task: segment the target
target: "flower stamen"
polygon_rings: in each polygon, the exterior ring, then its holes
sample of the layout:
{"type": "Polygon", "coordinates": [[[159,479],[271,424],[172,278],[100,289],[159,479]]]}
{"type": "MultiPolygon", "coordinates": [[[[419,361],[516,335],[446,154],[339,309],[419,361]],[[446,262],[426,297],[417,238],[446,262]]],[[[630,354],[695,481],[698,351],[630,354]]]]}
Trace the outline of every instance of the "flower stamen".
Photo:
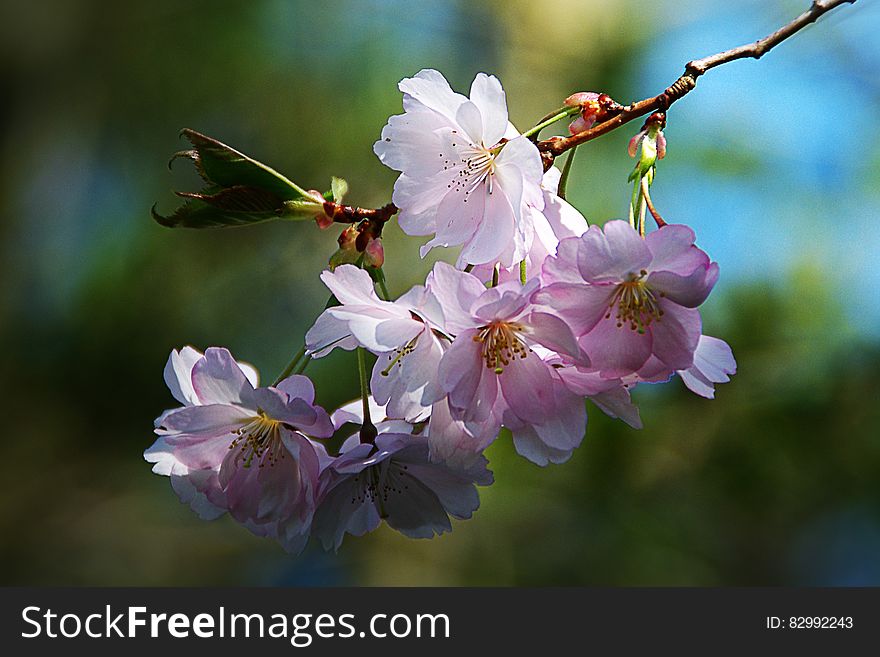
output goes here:
{"type": "Polygon", "coordinates": [[[660,306],[657,296],[646,284],[647,271],[643,269],[638,275],[631,273],[625,281],[617,285],[609,305],[609,309],[604,318],[610,319],[616,305],[617,309],[615,317],[618,329],[628,324],[630,329],[643,334],[653,321],[660,321],[664,313],[660,306]]]}
{"type": "Polygon", "coordinates": [[[395,356],[389,355],[390,364],[381,372],[381,376],[388,376],[395,365],[401,368],[403,359],[405,356],[415,351],[421,333],[404,346],[394,350],[395,356]]]}
{"type": "Polygon", "coordinates": [[[268,417],[260,410],[259,415],[250,420],[236,431],[236,436],[229,446],[229,450],[240,449],[239,453],[236,457],[236,464],[243,460],[243,467],[249,468],[256,457],[261,469],[267,463],[271,467],[284,458],[285,449],[281,440],[281,428],[282,422],[268,417]]]}
{"type": "Polygon", "coordinates": [[[496,321],[480,329],[478,333],[473,336],[473,341],[483,343],[482,353],[487,367],[499,375],[503,373],[503,368],[507,366],[517,358],[524,359],[530,351],[518,334],[525,330],[522,325],[514,322],[508,322],[496,321]]]}

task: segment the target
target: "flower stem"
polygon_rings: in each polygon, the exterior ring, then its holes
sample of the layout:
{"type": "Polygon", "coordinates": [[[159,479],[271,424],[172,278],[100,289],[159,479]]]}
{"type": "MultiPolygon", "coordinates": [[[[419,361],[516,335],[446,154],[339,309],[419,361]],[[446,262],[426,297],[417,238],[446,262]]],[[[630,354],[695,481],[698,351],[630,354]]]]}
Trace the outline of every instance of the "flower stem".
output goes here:
{"type": "Polygon", "coordinates": [[[298,368],[296,369],[295,374],[302,374],[310,362],[311,362],[312,358],[311,354],[306,354],[305,358],[300,364],[298,368]]]}
{"type": "Polygon", "coordinates": [[[641,189],[641,175],[637,175],[635,179],[629,211],[629,222],[632,228],[637,228],[635,218],[638,212],[638,207],[640,199],[641,189]]]}
{"type": "Polygon", "coordinates": [[[272,385],[274,386],[278,385],[281,381],[290,376],[306,352],[306,348],[304,344],[301,349],[297,352],[281,373],[277,377],[272,385]]]}
{"type": "Polygon", "coordinates": [[[527,265],[525,260],[521,260],[519,264],[520,281],[522,285],[526,285],[527,275],[527,265]]]}
{"type": "Polygon", "coordinates": [[[649,211],[656,222],[658,229],[668,224],[662,217],[656,209],[651,199],[649,191],[649,186],[646,178],[643,178],[641,182],[642,195],[649,211]]]}
{"type": "Polygon", "coordinates": [[[357,351],[358,366],[363,412],[363,420],[360,432],[360,443],[373,443],[374,440],[378,433],[375,426],[371,420],[369,406],[369,390],[365,358],[365,350],[358,346],[357,351]]]}
{"type": "Polygon", "coordinates": [[[640,237],[645,238],[646,234],[645,218],[646,212],[646,206],[644,197],[640,195],[639,202],[639,231],[640,237]]]}
{"type": "Polygon", "coordinates": [[[550,115],[535,126],[521,135],[527,138],[537,134],[544,128],[560,120],[578,113],[582,110],[578,106],[562,108],[554,114],[550,115]]]}
{"type": "Polygon", "coordinates": [[[560,198],[565,199],[566,197],[566,188],[572,165],[577,148],[576,146],[570,150],[563,167],[558,187],[557,194],[560,198]]]}
{"type": "Polygon", "coordinates": [[[385,278],[383,273],[378,280],[378,284],[384,300],[386,301],[390,301],[390,296],[386,286],[385,278]]]}

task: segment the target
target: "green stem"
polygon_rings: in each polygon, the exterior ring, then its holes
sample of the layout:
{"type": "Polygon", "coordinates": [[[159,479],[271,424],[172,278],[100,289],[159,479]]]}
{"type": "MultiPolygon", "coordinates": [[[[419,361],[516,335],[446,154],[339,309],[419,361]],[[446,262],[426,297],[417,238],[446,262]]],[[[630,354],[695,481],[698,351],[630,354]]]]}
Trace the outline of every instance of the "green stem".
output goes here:
{"type": "Polygon", "coordinates": [[[279,384],[283,380],[290,376],[294,369],[305,354],[306,352],[306,348],[304,344],[302,347],[294,356],[284,369],[275,380],[272,385],[275,386],[279,384]]]}
{"type": "Polygon", "coordinates": [[[560,120],[578,113],[581,111],[579,107],[565,107],[559,111],[522,134],[525,137],[530,137],[537,134],[544,128],[560,120]]]}
{"type": "Polygon", "coordinates": [[[522,285],[526,285],[527,275],[527,265],[525,260],[521,260],[519,264],[520,281],[522,285]]]}
{"type": "Polygon", "coordinates": [[[360,443],[373,443],[374,440],[378,433],[375,426],[371,421],[369,405],[369,386],[366,368],[365,350],[358,346],[357,351],[358,368],[363,410],[363,420],[360,432],[360,443]]]}
{"type": "Polygon", "coordinates": [[[386,286],[384,275],[379,278],[378,285],[379,283],[380,290],[383,296],[384,300],[390,301],[390,296],[386,286]]]}
{"type": "Polygon", "coordinates": [[[570,150],[562,170],[558,187],[557,194],[560,198],[565,199],[566,197],[566,192],[567,184],[575,154],[577,150],[577,145],[570,150]]]}
{"type": "Polygon", "coordinates": [[[298,374],[303,374],[303,373],[308,365],[312,360],[311,354],[307,354],[305,358],[297,369],[295,373],[298,374]]]}
{"type": "Polygon", "coordinates": [[[641,196],[641,175],[639,174],[635,178],[631,202],[630,215],[630,223],[633,228],[636,228],[635,222],[639,209],[638,207],[641,196]]]}

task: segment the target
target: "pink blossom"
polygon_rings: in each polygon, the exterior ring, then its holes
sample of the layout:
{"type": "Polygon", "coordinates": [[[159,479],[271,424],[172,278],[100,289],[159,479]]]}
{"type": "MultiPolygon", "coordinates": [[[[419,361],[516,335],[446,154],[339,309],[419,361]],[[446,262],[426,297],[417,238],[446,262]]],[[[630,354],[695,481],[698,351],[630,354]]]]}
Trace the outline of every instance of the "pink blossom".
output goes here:
{"type": "Polygon", "coordinates": [[[202,355],[190,348],[172,353],[166,368],[166,379],[173,395],[184,406],[164,412],[156,421],[157,441],[145,453],[146,460],[155,463],[154,472],[169,475],[180,498],[204,518],[216,517],[226,511],[255,534],[275,538],[290,552],[299,552],[306,543],[314,510],[319,472],[319,452],[324,449],[312,443],[307,436],[328,437],[334,432],[329,416],[322,408],[314,405],[314,387],[305,376],[292,376],[272,387],[256,387],[256,374],[251,367],[238,364],[225,348],[210,348],[202,355]]]}
{"type": "MultiPolygon", "coordinates": [[[[414,426],[398,420],[382,420],[382,408],[372,404],[371,415],[379,432],[374,444],[361,444],[357,432],[344,442],[338,457],[328,460],[321,474],[320,501],[313,525],[313,532],[326,549],[338,549],[346,533],[359,536],[376,529],[383,519],[392,528],[411,538],[429,538],[452,530],[449,516],[461,519],[470,518],[479,505],[479,495],[474,485],[488,486],[494,481],[485,458],[480,455],[466,464],[432,460],[429,455],[428,437],[423,434],[413,435],[414,426]]],[[[337,428],[349,422],[362,422],[359,400],[339,409],[332,417],[337,428]]]]}
{"type": "Polygon", "coordinates": [[[695,237],[692,229],[681,225],[669,225],[650,233],[644,239],[625,221],[611,221],[602,229],[594,225],[579,238],[569,238],[560,242],[556,255],[545,261],[542,274],[547,286],[536,294],[536,301],[556,310],[578,337],[578,344],[589,357],[591,367],[604,378],[617,379],[635,375],[645,379],[651,369],[671,371],[691,368],[701,331],[701,319],[697,308],[706,298],[717,280],[718,268],[694,243],[695,237]]]}
{"type": "Polygon", "coordinates": [[[306,345],[315,357],[323,356],[337,346],[348,350],[361,346],[378,356],[371,378],[371,390],[380,404],[388,405],[389,413],[400,418],[413,419],[444,394],[436,379],[436,372],[446,341],[442,336],[443,314],[433,294],[426,287],[416,286],[393,303],[379,299],[374,290],[372,281],[366,272],[351,265],[342,265],[332,272],[324,271],[321,278],[341,304],[324,310],[306,336],[306,345]]]}
{"type": "Polygon", "coordinates": [[[446,330],[456,337],[441,359],[438,375],[442,387],[448,394],[448,405],[451,417],[464,423],[474,435],[482,437],[496,433],[503,424],[513,429],[517,448],[521,454],[540,463],[563,460],[583,437],[586,419],[583,401],[569,392],[550,364],[544,361],[536,349],[543,348],[585,361],[568,326],[562,320],[531,303],[531,298],[541,283],[533,278],[524,286],[512,281],[487,289],[471,274],[460,272],[442,262],[436,264],[427,282],[442,306],[446,321],[446,330]],[[548,452],[539,454],[534,446],[536,442],[548,448],[548,452]],[[517,432],[528,437],[517,441],[517,432]]]}
{"type": "Polygon", "coordinates": [[[453,91],[440,72],[426,69],[400,82],[405,113],[390,118],[374,148],[374,152],[385,165],[402,173],[395,184],[392,200],[401,209],[397,220],[405,233],[412,235],[436,235],[420,250],[423,257],[432,247],[463,245],[458,261],[459,266],[497,261],[507,266],[524,259],[534,232],[528,205],[543,208],[540,186],[543,170],[539,153],[532,141],[520,136],[509,122],[505,94],[497,78],[481,73],[474,80],[468,98],[453,91]]]}

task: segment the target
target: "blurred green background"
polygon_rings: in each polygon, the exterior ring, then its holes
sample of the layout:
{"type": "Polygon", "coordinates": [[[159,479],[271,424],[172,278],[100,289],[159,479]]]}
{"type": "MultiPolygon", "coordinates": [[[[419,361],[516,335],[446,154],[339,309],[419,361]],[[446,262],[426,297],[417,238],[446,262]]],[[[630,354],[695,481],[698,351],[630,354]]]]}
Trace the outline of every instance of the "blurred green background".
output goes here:
{"type": "MultiPolygon", "coordinates": [[[[382,167],[370,150],[388,116],[401,111],[396,81],[425,67],[439,68],[463,92],[478,70],[498,74],[506,88],[513,122],[523,130],[575,90],[603,91],[624,102],[657,93],[678,76],[685,62],[765,35],[806,7],[809,2],[589,0],[458,2],[100,2],[53,2],[0,4],[0,149],[0,341],[0,405],[3,421],[0,519],[3,584],[737,585],[880,585],[879,271],[877,114],[880,110],[878,3],[863,1],[823,19],[758,62],[744,60],[711,72],[669,115],[669,155],[659,170],[653,197],[668,220],[690,224],[721,267],[722,279],[703,311],[707,333],[724,337],[734,348],[741,372],[709,402],[689,394],[678,381],[636,392],[647,428],[636,432],[592,409],[586,441],[568,464],[541,469],[517,457],[508,442],[498,441],[488,453],[498,483],[485,490],[476,517],[433,541],[409,541],[384,528],[364,539],[347,539],[337,556],[312,547],[297,560],[227,520],[200,522],[142,459],[155,415],[174,404],[162,381],[162,367],[172,347],[224,345],[272,378],[284,365],[327,297],[316,276],[335,246],[336,231],[289,223],[205,232],[163,229],[148,218],[154,201],[167,213],[175,204],[171,189],[196,189],[196,175],[182,162],[169,174],[165,162],[185,144],[175,137],[181,127],[194,127],[274,166],[305,187],[326,188],[333,174],[351,182],[350,202],[371,207],[387,202],[396,173],[382,167]]],[[[627,142],[638,123],[581,148],[568,197],[593,221],[624,216],[629,196],[627,142]]],[[[386,232],[387,274],[394,295],[421,281],[432,263],[416,260],[419,241],[390,224],[386,232]]],[[[309,367],[322,403],[329,408],[358,394],[351,355],[338,353],[309,367]]]]}

